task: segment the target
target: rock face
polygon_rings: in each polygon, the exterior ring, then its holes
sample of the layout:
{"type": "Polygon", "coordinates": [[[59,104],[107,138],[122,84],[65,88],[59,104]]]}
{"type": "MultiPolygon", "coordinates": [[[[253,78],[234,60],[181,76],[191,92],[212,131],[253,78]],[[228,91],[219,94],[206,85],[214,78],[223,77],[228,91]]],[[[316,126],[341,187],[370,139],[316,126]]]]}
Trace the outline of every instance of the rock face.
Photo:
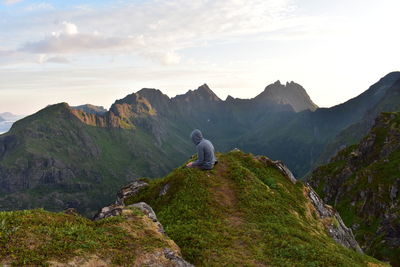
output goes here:
{"type": "Polygon", "coordinates": [[[346,224],[352,228],[359,243],[366,253],[384,260],[389,260],[395,267],[400,265],[399,249],[400,241],[400,202],[398,193],[400,182],[400,113],[383,113],[379,116],[370,132],[359,144],[348,147],[338,153],[327,165],[317,168],[312,175],[309,182],[328,204],[333,205],[341,214],[346,224]]]}
{"type": "Polygon", "coordinates": [[[139,180],[135,180],[135,181],[120,189],[121,190],[117,193],[117,197],[116,204],[119,205],[124,205],[124,199],[125,199],[130,196],[132,196],[136,194],[143,188],[148,186],[148,183],[139,180]]]}
{"type": "Polygon", "coordinates": [[[337,212],[331,207],[327,205],[322,201],[314,190],[308,185],[307,192],[308,190],[308,195],[319,215],[322,220],[325,220],[325,224],[327,228],[328,232],[335,241],[340,244],[344,246],[355,250],[358,252],[363,253],[363,252],[356,240],[353,234],[351,229],[350,229],[345,225],[338,212],[337,212]]]}
{"type": "Polygon", "coordinates": [[[276,161],[272,160],[267,157],[263,156],[259,156],[258,159],[263,162],[270,166],[272,166],[276,168],[289,180],[293,183],[295,184],[297,181],[297,180],[293,174],[285,164],[281,161],[276,161]]]}

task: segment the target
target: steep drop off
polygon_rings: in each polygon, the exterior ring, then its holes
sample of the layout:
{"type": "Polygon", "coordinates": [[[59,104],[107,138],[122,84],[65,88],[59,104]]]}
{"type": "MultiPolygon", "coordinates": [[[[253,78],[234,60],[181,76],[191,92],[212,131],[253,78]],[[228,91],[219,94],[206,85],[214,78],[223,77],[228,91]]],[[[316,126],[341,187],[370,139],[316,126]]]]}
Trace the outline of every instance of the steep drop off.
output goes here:
{"type": "Polygon", "coordinates": [[[369,254],[384,260],[390,260],[394,266],[400,266],[400,145],[400,112],[394,113],[383,113],[377,119],[374,126],[369,133],[359,144],[351,146],[341,151],[327,165],[317,168],[313,173],[309,181],[326,202],[334,206],[339,211],[347,225],[351,226],[362,248],[369,254]]]}

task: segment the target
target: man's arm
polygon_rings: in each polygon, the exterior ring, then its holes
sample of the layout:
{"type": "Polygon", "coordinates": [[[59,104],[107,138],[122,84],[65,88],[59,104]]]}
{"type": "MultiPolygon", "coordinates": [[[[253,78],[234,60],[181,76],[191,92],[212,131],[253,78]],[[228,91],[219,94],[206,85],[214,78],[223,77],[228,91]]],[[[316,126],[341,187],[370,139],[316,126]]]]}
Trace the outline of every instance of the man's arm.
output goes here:
{"type": "Polygon", "coordinates": [[[204,161],[204,147],[202,145],[198,145],[197,147],[197,151],[198,159],[196,161],[192,162],[191,166],[198,166],[202,165],[202,164],[204,161]]]}

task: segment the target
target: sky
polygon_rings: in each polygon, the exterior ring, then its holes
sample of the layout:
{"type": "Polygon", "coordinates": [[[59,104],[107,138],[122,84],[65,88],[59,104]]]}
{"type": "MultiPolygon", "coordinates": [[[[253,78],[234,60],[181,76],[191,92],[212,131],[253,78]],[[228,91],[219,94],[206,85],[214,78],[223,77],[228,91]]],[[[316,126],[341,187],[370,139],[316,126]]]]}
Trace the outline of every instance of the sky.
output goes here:
{"type": "Polygon", "coordinates": [[[207,83],[220,98],[225,99],[228,95],[241,98],[251,98],[262,92],[267,85],[276,81],[294,81],[302,85],[316,104],[322,107],[334,106],[358,95],[389,72],[400,70],[400,37],[398,33],[400,0],[337,0],[333,1],[307,0],[134,0],[59,1],[0,0],[0,112],[12,112],[16,114],[31,114],[50,104],[65,102],[74,105],[90,103],[108,108],[114,101],[143,88],[158,88],[171,97],[207,83]]]}

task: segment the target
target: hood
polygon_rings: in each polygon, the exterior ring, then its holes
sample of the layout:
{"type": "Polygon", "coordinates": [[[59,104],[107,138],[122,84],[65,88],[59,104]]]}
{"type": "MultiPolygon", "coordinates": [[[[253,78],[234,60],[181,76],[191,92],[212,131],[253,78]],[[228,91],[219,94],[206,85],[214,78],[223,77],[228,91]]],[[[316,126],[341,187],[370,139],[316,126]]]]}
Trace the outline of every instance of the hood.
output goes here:
{"type": "Polygon", "coordinates": [[[196,145],[200,143],[203,138],[203,136],[200,130],[196,129],[191,133],[191,138],[194,144],[196,145]]]}

